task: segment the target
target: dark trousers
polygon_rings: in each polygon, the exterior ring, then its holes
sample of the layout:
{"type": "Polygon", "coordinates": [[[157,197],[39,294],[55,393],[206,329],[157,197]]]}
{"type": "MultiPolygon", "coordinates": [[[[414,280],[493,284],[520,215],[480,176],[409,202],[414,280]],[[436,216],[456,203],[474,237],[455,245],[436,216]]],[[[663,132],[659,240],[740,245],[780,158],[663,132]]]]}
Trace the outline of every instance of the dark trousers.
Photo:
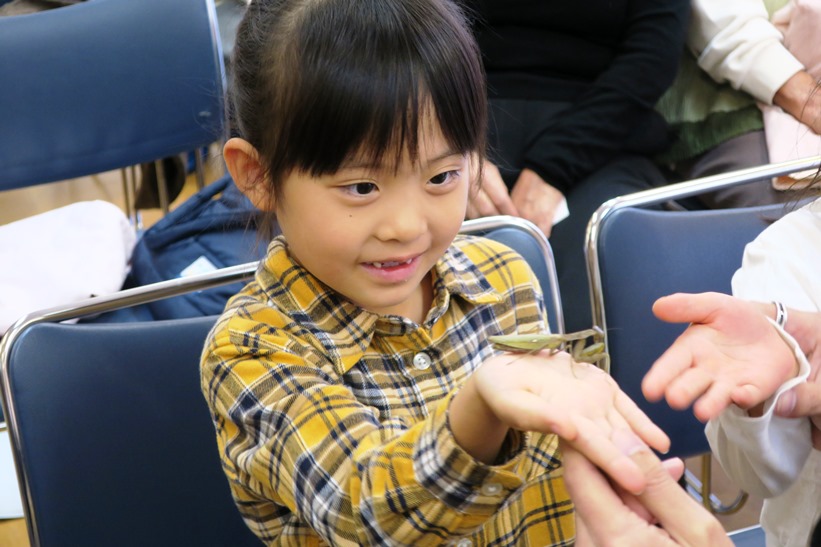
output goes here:
{"type": "MultiPolygon", "coordinates": [[[[611,198],[665,184],[666,180],[658,167],[649,159],[642,156],[625,154],[578,181],[565,193],[570,213],[569,217],[555,225],[549,238],[556,262],[566,330],[570,332],[591,327],[592,321],[584,247],[586,229],[591,216],[600,205],[611,198]]],[[[491,115],[489,139],[491,161],[497,164],[508,187],[512,186],[521,170],[525,150],[556,114],[572,105],[566,103],[506,99],[491,101],[491,115]]]]}
{"type": "MultiPolygon", "coordinates": [[[[728,140],[694,158],[669,166],[670,172],[667,178],[672,182],[680,182],[768,164],[769,158],[764,131],[759,130],[743,134],[728,140]]],[[[768,178],[690,198],[684,205],[694,208],[720,209],[757,206],[775,203],[785,203],[796,199],[795,193],[778,191],[773,188],[771,180],[768,178]],[[701,205],[692,206],[693,199],[701,205]]]]}

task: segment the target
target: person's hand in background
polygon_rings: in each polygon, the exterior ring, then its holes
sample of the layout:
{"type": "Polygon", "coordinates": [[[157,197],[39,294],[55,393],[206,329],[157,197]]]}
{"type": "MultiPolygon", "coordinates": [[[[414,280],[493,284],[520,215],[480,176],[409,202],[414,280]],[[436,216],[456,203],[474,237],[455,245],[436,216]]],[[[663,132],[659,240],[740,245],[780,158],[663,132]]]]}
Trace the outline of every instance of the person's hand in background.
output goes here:
{"type": "Polygon", "coordinates": [[[467,218],[471,219],[497,215],[505,215],[520,216],[518,210],[512,201],[507,188],[496,165],[488,161],[484,161],[481,173],[481,179],[471,188],[467,210],[467,218]]]}
{"type": "Polygon", "coordinates": [[[562,207],[565,197],[560,191],[545,181],[536,173],[525,167],[521,172],[510,194],[513,203],[519,212],[520,216],[534,223],[549,238],[553,226],[562,207]]]}

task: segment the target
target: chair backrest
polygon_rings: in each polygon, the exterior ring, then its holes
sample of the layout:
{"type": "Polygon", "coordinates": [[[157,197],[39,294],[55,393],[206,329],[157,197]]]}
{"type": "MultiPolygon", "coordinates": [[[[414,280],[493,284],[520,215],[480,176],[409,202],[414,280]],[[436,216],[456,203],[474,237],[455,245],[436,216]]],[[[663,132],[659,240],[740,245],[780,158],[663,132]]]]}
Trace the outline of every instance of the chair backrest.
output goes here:
{"type": "MultiPolygon", "coordinates": [[[[142,322],[71,324],[62,321],[246,279],[256,270],[254,262],[215,272],[144,286],[65,307],[34,313],[14,324],[0,343],[0,381],[32,547],[89,545],[150,546],[183,545],[226,546],[259,545],[236,511],[220,464],[213,426],[199,386],[199,359],[203,343],[215,317],[142,322]]],[[[546,294],[557,294],[551,254],[544,255],[544,236],[534,226],[506,217],[467,224],[466,231],[485,233],[528,255],[534,270],[543,271],[546,294]]]]}
{"type": "Polygon", "coordinates": [[[480,218],[463,222],[462,233],[483,235],[505,244],[518,252],[527,261],[540,283],[546,305],[549,325],[552,333],[564,333],[564,322],[558,280],[552,249],[545,235],[532,222],[516,217],[503,215],[480,218]]]}
{"type": "MultiPolygon", "coordinates": [[[[690,411],[674,411],[665,402],[649,403],[643,396],[640,386],[642,378],[653,363],[684,329],[685,325],[668,324],[656,319],[651,309],[656,298],[677,292],[731,292],[730,280],[740,265],[745,245],[752,240],[767,226],[790,209],[789,205],[773,205],[739,209],[674,212],[641,208],[668,200],[761,178],[774,171],[782,174],[804,169],[808,165],[805,161],[777,167],[771,166],[700,180],[617,198],[604,204],[591,219],[586,246],[594,323],[605,331],[606,345],[611,358],[610,372],[616,381],[672,439],[671,455],[686,457],[710,451],[701,425],[690,411]]],[[[817,157],[809,164],[818,165],[817,157]]]]}
{"type": "Polygon", "coordinates": [[[150,161],[196,149],[220,139],[223,126],[225,75],[213,0],[96,0],[31,14],[0,18],[0,126],[0,191],[87,175],[150,161]]]}
{"type": "Polygon", "coordinates": [[[204,338],[214,322],[213,316],[186,320],[97,325],[35,324],[17,339],[9,356],[9,384],[13,390],[17,427],[11,427],[26,477],[26,493],[33,545],[169,545],[260,545],[236,511],[217,454],[213,426],[199,387],[198,364],[204,338]]]}

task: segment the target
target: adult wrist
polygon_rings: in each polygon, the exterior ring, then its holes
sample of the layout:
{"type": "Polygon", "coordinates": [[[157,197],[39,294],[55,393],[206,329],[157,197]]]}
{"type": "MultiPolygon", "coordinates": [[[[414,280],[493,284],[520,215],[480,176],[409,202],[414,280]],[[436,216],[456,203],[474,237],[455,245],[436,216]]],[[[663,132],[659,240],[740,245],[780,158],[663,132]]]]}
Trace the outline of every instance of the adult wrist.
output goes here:
{"type": "Polygon", "coordinates": [[[816,80],[807,71],[801,70],[788,79],[776,92],[772,102],[780,107],[799,121],[811,127],[818,132],[816,128],[819,126],[819,115],[821,115],[821,97],[818,93],[816,80]]]}

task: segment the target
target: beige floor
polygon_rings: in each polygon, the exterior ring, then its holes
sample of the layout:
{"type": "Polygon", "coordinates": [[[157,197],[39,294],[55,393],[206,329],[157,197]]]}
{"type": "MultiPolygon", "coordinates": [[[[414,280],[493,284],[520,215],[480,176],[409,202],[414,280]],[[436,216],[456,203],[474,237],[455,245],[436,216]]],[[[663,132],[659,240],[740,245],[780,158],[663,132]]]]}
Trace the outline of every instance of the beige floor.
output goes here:
{"type": "MultiPolygon", "coordinates": [[[[736,530],[752,526],[758,523],[763,500],[753,496],[749,496],[745,504],[736,513],[717,516],[727,531],[736,530]]],[[[723,504],[727,505],[732,503],[740,491],[728,478],[716,461],[712,459],[712,491],[723,504]]],[[[687,468],[698,477],[701,469],[701,457],[686,460],[687,468]]]]}

